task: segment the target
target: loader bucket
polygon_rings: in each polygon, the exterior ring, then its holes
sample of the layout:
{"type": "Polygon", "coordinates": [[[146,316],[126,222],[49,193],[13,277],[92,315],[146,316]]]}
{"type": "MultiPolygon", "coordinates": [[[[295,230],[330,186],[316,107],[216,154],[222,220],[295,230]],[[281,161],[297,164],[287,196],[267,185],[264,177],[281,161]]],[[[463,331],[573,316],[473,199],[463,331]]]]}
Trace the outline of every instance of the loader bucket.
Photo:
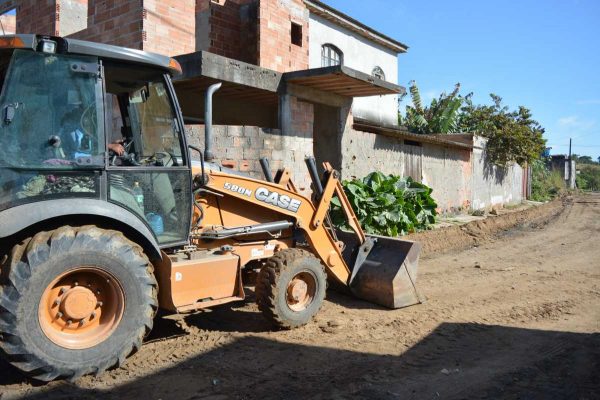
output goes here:
{"type": "Polygon", "coordinates": [[[356,237],[353,233],[338,232],[338,236],[346,245],[344,256],[348,265],[353,269],[349,285],[352,292],[356,297],[393,309],[405,307],[424,302],[416,287],[416,282],[419,256],[421,245],[415,242],[379,236],[367,235],[367,241],[360,247],[356,237]]]}

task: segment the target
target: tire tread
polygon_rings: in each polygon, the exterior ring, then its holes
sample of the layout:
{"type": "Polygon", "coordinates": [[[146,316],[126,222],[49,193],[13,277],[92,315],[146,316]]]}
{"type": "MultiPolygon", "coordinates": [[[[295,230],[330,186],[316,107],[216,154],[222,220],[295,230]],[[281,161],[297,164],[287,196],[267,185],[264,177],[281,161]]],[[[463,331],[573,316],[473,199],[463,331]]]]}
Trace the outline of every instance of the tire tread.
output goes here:
{"type": "Polygon", "coordinates": [[[297,248],[291,248],[277,252],[275,255],[268,259],[264,267],[259,272],[256,282],[255,290],[258,307],[268,321],[277,328],[288,330],[298,327],[298,325],[291,323],[279,313],[277,303],[277,285],[278,279],[283,271],[288,268],[296,261],[303,258],[311,258],[317,261],[321,266],[324,281],[326,280],[324,268],[320,261],[310,252],[306,250],[297,248]]]}
{"type": "Polygon", "coordinates": [[[134,349],[139,348],[143,339],[152,329],[154,316],[158,307],[157,292],[157,283],[153,273],[153,267],[140,246],[126,238],[122,233],[114,230],[104,230],[92,225],[78,227],[65,226],[53,231],[39,233],[14,246],[8,257],[0,267],[0,347],[0,353],[7,361],[36,379],[43,381],[50,381],[62,376],[72,380],[90,373],[99,374],[110,368],[121,365],[134,349]],[[98,242],[117,250],[119,255],[129,261],[129,265],[138,266],[132,270],[139,282],[145,286],[144,295],[145,319],[142,327],[134,332],[126,343],[122,344],[119,355],[100,365],[83,367],[77,370],[66,368],[60,369],[46,363],[26,347],[11,324],[17,320],[16,311],[21,296],[20,292],[27,286],[27,280],[31,275],[31,268],[43,262],[54,255],[67,251],[96,246],[98,242]]]}

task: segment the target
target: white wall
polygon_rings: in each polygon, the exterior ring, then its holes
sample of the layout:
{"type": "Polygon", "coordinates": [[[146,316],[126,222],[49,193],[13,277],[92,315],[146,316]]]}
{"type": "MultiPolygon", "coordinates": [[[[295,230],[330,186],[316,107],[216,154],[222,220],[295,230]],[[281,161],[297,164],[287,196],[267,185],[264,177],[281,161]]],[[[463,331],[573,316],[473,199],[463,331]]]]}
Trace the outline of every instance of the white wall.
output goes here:
{"type": "Polygon", "coordinates": [[[472,210],[485,209],[489,209],[497,205],[508,205],[520,203],[523,199],[523,187],[524,169],[517,164],[501,169],[495,166],[486,165],[484,151],[487,140],[476,135],[473,140],[474,144],[473,153],[473,161],[472,210]]]}
{"type": "MultiPolygon", "coordinates": [[[[355,33],[318,16],[310,13],[309,22],[309,68],[321,68],[321,48],[323,44],[330,43],[336,46],[343,52],[344,60],[344,65],[370,75],[375,66],[379,66],[385,73],[386,81],[396,84],[398,83],[398,61],[396,53],[355,33]]],[[[354,116],[378,123],[397,125],[397,95],[392,95],[355,98],[352,111],[354,116]]]]}

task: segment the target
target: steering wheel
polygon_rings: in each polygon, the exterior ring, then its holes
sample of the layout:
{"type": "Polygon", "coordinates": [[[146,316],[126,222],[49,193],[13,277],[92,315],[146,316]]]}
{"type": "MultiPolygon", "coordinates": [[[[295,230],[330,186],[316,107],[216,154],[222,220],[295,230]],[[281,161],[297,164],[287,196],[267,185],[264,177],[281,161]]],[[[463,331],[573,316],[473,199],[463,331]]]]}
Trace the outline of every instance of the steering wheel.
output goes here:
{"type": "Polygon", "coordinates": [[[134,141],[130,139],[123,139],[123,145],[124,151],[122,155],[118,155],[113,151],[109,149],[110,165],[113,166],[117,166],[116,161],[119,160],[125,165],[139,166],[140,164],[135,157],[135,153],[130,153],[129,151],[134,141]]]}

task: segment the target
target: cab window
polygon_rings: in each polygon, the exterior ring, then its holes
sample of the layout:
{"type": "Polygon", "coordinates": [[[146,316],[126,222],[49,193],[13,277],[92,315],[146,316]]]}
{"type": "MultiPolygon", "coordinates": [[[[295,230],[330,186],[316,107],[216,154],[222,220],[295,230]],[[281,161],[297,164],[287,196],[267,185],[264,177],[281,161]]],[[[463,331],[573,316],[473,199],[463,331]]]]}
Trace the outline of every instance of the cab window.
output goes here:
{"type": "Polygon", "coordinates": [[[101,91],[98,76],[98,59],[93,57],[56,55],[23,50],[15,50],[5,80],[4,88],[0,97],[0,165],[18,168],[43,169],[69,169],[103,164],[104,143],[103,130],[99,123],[102,110],[101,91]]]}

